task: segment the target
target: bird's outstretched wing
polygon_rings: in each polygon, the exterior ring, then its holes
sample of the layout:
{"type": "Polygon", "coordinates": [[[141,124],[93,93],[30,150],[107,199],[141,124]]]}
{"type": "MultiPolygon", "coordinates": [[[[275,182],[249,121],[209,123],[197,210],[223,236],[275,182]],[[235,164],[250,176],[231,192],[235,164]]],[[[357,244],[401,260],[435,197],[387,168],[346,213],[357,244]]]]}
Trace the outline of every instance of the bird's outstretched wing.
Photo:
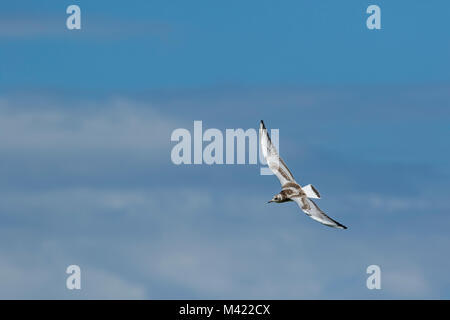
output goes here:
{"type": "Polygon", "coordinates": [[[347,229],[347,227],[334,220],[328,216],[311,200],[306,197],[293,197],[292,200],[294,200],[305,213],[313,219],[327,226],[343,229],[347,229]]]}
{"type": "Polygon", "coordinates": [[[278,178],[282,186],[289,182],[296,182],[292,174],[284,162],[279,155],[275,147],[272,143],[268,135],[267,130],[265,126],[263,121],[261,119],[259,133],[260,139],[261,149],[265,159],[268,165],[271,170],[278,178]]]}

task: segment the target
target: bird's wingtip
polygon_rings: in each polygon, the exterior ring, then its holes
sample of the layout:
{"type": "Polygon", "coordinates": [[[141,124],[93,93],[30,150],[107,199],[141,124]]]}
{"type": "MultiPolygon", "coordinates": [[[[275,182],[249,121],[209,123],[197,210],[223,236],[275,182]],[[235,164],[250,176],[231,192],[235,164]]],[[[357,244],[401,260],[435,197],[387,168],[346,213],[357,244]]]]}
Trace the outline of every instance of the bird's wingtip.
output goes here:
{"type": "Polygon", "coordinates": [[[263,129],[265,129],[265,125],[263,121],[264,120],[260,120],[260,124],[263,129]]]}

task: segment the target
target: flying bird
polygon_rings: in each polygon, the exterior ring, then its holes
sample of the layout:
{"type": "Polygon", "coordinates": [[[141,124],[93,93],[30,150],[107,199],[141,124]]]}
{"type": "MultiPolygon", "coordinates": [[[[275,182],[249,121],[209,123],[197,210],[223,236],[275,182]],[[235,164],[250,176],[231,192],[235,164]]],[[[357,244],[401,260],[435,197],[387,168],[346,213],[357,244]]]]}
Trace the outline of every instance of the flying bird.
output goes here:
{"type": "Polygon", "coordinates": [[[275,147],[271,141],[263,121],[261,119],[259,133],[262,152],[267,163],[272,172],[276,175],[280,182],[282,188],[281,192],[275,195],[269,202],[281,203],[291,201],[295,201],[302,210],[311,218],[327,226],[342,229],[347,229],[347,227],[334,220],[325,214],[316,204],[311,198],[316,199],[320,199],[320,194],[311,184],[301,187],[295,180],[291,172],[279,155],[275,147]]]}

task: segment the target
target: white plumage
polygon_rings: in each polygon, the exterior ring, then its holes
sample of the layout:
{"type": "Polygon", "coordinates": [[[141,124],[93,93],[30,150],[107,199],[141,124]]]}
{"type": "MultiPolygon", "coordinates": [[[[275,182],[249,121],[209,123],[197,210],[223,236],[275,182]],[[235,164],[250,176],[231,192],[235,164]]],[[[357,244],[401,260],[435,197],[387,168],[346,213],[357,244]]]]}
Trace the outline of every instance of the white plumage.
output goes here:
{"type": "Polygon", "coordinates": [[[332,227],[343,229],[347,229],[348,228],[328,216],[309,198],[320,199],[320,194],[311,184],[307,185],[302,188],[295,180],[289,169],[279,155],[275,147],[272,143],[266,129],[263,121],[261,120],[259,133],[262,152],[271,171],[276,175],[280,182],[283,190],[278,194],[274,196],[270,202],[275,202],[280,203],[290,201],[295,201],[304,212],[313,219],[325,225],[332,227]]]}

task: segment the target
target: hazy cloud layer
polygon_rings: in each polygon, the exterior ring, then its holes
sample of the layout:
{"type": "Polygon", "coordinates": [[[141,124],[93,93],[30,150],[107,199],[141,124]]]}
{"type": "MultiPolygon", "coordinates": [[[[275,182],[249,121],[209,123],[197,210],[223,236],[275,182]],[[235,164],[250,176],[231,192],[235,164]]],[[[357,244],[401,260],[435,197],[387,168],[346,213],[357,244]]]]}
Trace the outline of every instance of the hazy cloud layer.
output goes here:
{"type": "Polygon", "coordinates": [[[43,12],[39,12],[32,15],[19,14],[14,14],[7,16],[0,16],[0,37],[9,40],[46,38],[61,39],[74,39],[82,33],[83,39],[92,40],[109,41],[141,36],[156,37],[162,40],[168,40],[173,33],[174,27],[163,21],[133,20],[126,20],[119,18],[113,19],[112,17],[98,16],[87,14],[81,10],[81,29],[77,30],[69,30],[66,25],[66,20],[70,15],[65,13],[65,8],[61,7],[62,10],[57,14],[49,15],[43,12]]]}
{"type": "MultiPolygon", "coordinates": [[[[256,93],[252,91],[232,90],[225,96],[219,92],[215,95],[200,93],[128,97],[80,98],[65,101],[43,95],[31,102],[17,96],[2,96],[0,104],[1,191],[0,212],[1,298],[421,298],[446,297],[450,280],[446,274],[450,261],[444,253],[448,248],[449,207],[445,192],[448,152],[440,149],[439,142],[426,147],[440,153],[442,159],[425,158],[403,159],[403,151],[413,154],[417,151],[410,141],[405,141],[405,150],[373,157],[363,156],[361,152],[371,152],[362,143],[373,134],[378,134],[377,118],[359,127],[363,131],[351,138],[345,131],[346,127],[356,126],[366,115],[349,111],[358,107],[349,104],[344,117],[324,116],[321,122],[286,120],[266,114],[243,114],[238,123],[233,114],[216,107],[221,104],[235,107],[241,104],[262,105],[280,100],[280,109],[290,108],[303,109],[310,118],[335,106],[327,101],[351,101],[362,92],[299,89],[287,94],[277,89],[256,93]],[[264,118],[269,127],[280,128],[280,148],[286,161],[302,184],[312,183],[324,194],[319,204],[329,214],[350,227],[347,231],[329,229],[307,218],[294,204],[271,205],[265,204],[279,189],[278,181],[272,176],[259,176],[259,166],[176,166],[170,162],[170,132],[179,126],[192,130],[193,120],[204,120],[204,127],[231,128],[257,126],[258,118],[264,118]],[[77,263],[82,269],[82,291],[76,292],[65,289],[65,267],[77,263]],[[379,264],[382,270],[382,290],[376,292],[365,289],[366,269],[369,264],[379,264]],[[208,107],[223,111],[220,120],[200,116],[208,107]],[[329,136],[335,129],[344,128],[339,135],[329,136]]],[[[416,102],[402,119],[396,112],[380,127],[401,126],[414,139],[416,122],[435,127],[433,131],[421,130],[422,139],[432,141],[442,122],[434,113],[419,117],[420,103],[416,102]]],[[[378,102],[387,110],[390,105],[419,94],[410,90],[401,90],[378,102]]],[[[375,148],[391,150],[390,139],[375,148]]],[[[442,110],[438,102],[433,108],[442,110]]]]}

